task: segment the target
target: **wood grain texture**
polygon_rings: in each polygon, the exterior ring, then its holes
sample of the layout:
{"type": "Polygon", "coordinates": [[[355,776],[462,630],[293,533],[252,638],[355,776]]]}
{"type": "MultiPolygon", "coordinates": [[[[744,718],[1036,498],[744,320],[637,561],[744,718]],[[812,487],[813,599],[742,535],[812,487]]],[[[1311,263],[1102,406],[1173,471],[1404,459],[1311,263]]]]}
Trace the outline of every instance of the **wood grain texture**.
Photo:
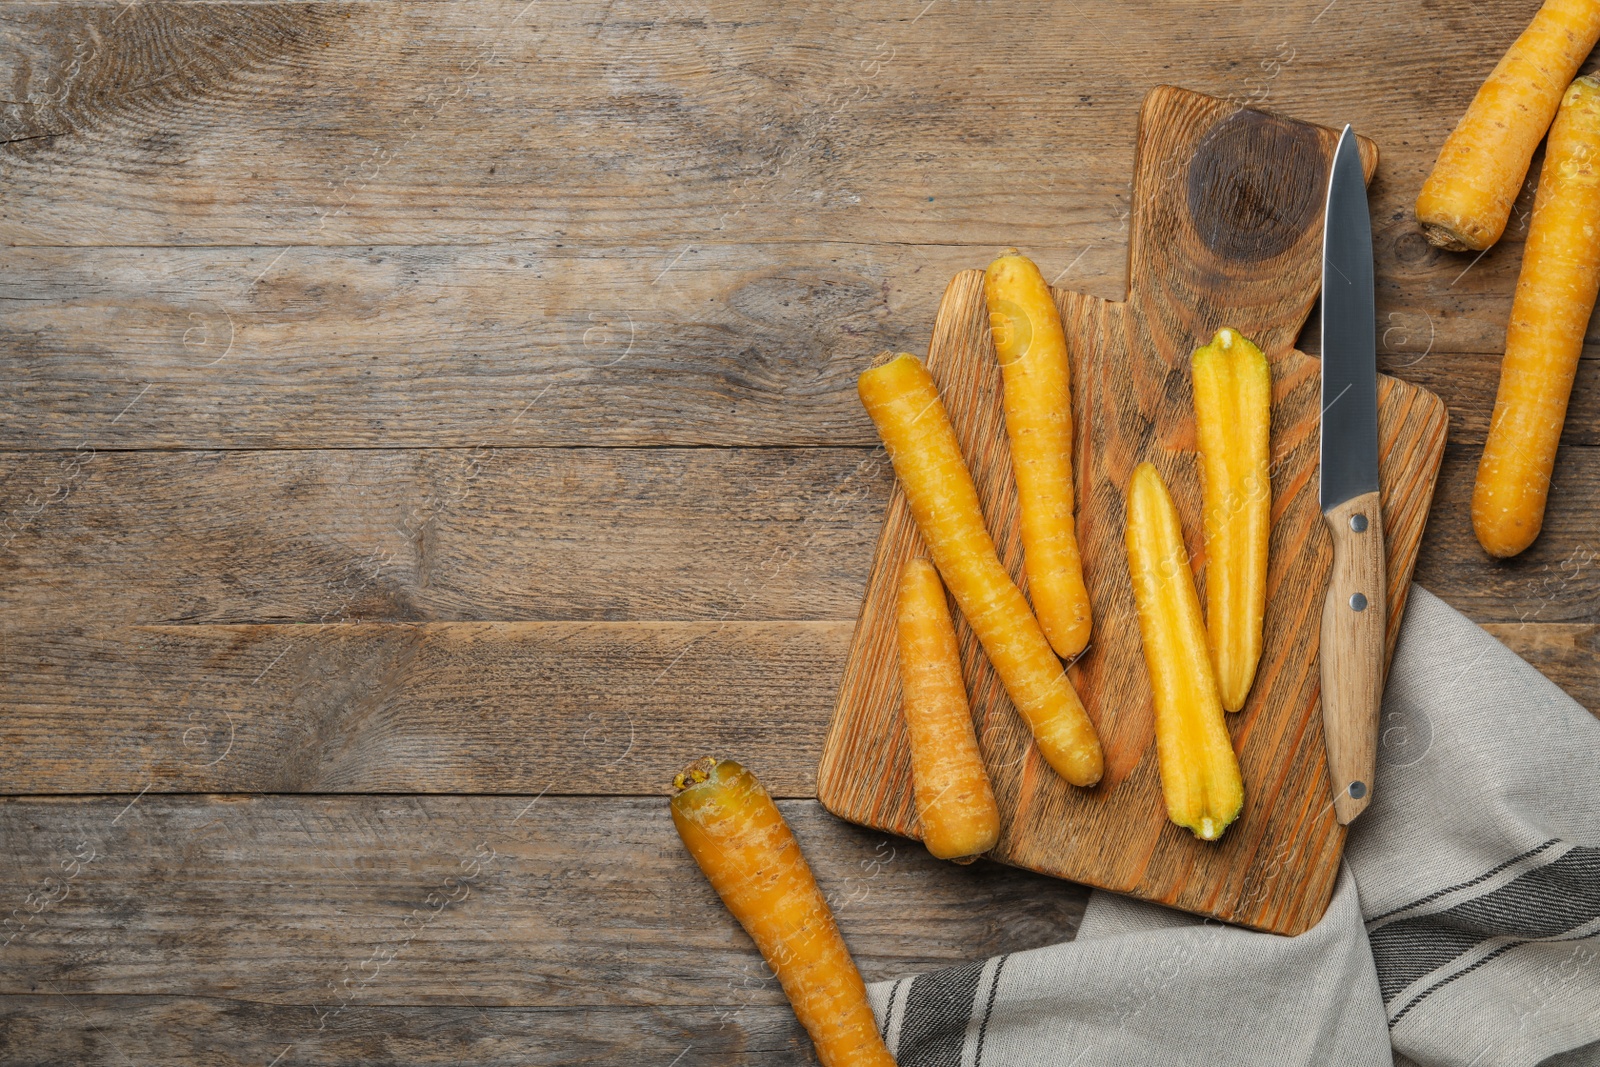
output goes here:
{"type": "MultiPolygon", "coordinates": [[[[1124,304],[1058,292],[1073,361],[1079,539],[1095,613],[1095,637],[1071,670],[1106,751],[1106,775],[1094,790],[1073,790],[1047,772],[963,622],[958,622],[975,716],[1005,824],[995,858],[1275,932],[1298,933],[1319,919],[1331,891],[1344,839],[1330,802],[1317,694],[1317,615],[1332,556],[1315,496],[1318,365],[1290,346],[1313,303],[1318,282],[1322,197],[1335,132],[1253,112],[1181,90],[1162,88],[1151,92],[1140,125],[1130,261],[1134,286],[1124,304]],[[1148,685],[1138,642],[1119,519],[1128,475],[1142,459],[1157,463],[1182,513],[1198,515],[1200,495],[1188,377],[1189,352],[1225,324],[1257,341],[1274,365],[1273,530],[1263,661],[1250,700],[1230,724],[1247,787],[1243,814],[1219,844],[1201,843],[1163,818],[1148,685]]],[[[916,539],[904,498],[892,495],[818,779],[818,798],[841,817],[902,833],[915,832],[887,609],[894,575],[916,539]]],[[[978,271],[958,275],[947,291],[928,360],[962,442],[1003,559],[1021,581],[1015,501],[978,271]]],[[[1444,444],[1447,414],[1439,400],[1394,378],[1381,379],[1379,424],[1392,648],[1444,444]]],[[[1193,523],[1193,555],[1203,580],[1203,555],[1193,523]]],[[[1377,154],[1362,145],[1369,175],[1377,154]]]]}
{"type": "Polygon", "coordinates": [[[129,1064],[204,1064],[208,1067],[268,1067],[319,1067],[368,1067],[372,1064],[471,1065],[478,1067],[571,1067],[575,1064],[669,1064],[676,1055],[678,1067],[816,1067],[812,1044],[787,1005],[714,1005],[683,1007],[522,1007],[371,1004],[350,1010],[333,1025],[319,1032],[313,1009],[215,997],[44,994],[0,996],[0,1064],[4,1067],[125,1067],[129,1064]]]}
{"type": "Polygon", "coordinates": [[[1600,448],[1563,447],[1558,453],[1543,529],[1531,547],[1513,560],[1494,560],[1478,545],[1471,524],[1470,503],[1482,442],[1448,445],[1441,471],[1425,549],[1417,562],[1416,581],[1431,590],[1449,589],[1440,595],[1469,617],[1483,623],[1600,623],[1600,538],[1596,532],[1595,510],[1600,507],[1600,469],[1592,477],[1585,468],[1600,461],[1600,448]]]}
{"type": "MultiPolygon", "coordinates": [[[[1321,12],[1131,0],[1089,12],[1036,0],[978,16],[956,4],[819,0],[784,7],[598,0],[526,9],[526,2],[191,5],[154,1],[136,5],[7,3],[5,172],[10,192],[0,235],[13,244],[469,243],[509,236],[640,234],[691,241],[735,234],[760,241],[846,232],[871,242],[928,241],[933,230],[990,231],[983,244],[1040,243],[1105,228],[1130,169],[1132,124],[1145,88],[1181,69],[1185,85],[1329,123],[1348,120],[1394,149],[1374,218],[1407,207],[1446,133],[1528,13],[1524,0],[1490,0],[1465,13],[1403,0],[1361,0],[1321,12]],[[994,182],[996,156],[1026,164],[994,182]],[[1373,50],[1383,47],[1382,91],[1375,91],[1373,50]],[[1005,183],[1014,194],[996,214],[996,187],[1005,183]],[[997,78],[997,55],[1016,78],[997,78]],[[1019,39],[1040,43],[1023,57],[1019,39]]],[[[1120,270],[1120,240],[1099,261],[1120,270]]]]}
{"type": "MultiPolygon", "coordinates": [[[[0,561],[16,579],[0,586],[1,626],[23,629],[131,624],[370,621],[760,621],[768,618],[854,620],[893,478],[886,456],[867,449],[509,450],[299,450],[279,452],[53,452],[0,454],[0,561]]],[[[1545,529],[1527,552],[1512,561],[1493,561],[1476,546],[1468,512],[1478,449],[1471,444],[1448,446],[1418,562],[1417,580],[1482,623],[1600,623],[1600,549],[1591,518],[1600,497],[1600,449],[1571,445],[1560,452],[1545,529]]]]}
{"type": "Polygon", "coordinates": [[[1387,648],[1386,613],[1380,610],[1379,599],[1386,587],[1384,537],[1380,492],[1373,492],[1350,499],[1323,513],[1333,555],[1322,606],[1318,651],[1321,685],[1322,718],[1335,817],[1346,826],[1369,806],[1373,793],[1387,648]]]}
{"type": "Polygon", "coordinates": [[[265,452],[105,452],[0,453],[0,561],[14,579],[0,586],[4,626],[128,623],[210,623],[479,620],[549,621],[850,619],[855,613],[892,472],[882,451],[866,449],[627,449],[288,450],[265,452]]]}
{"type": "MultiPolygon", "coordinates": [[[[862,352],[923,346],[946,275],[1017,242],[1077,290],[1114,298],[1124,291],[1132,121],[1144,86],[1173,67],[1195,88],[1358,126],[1386,145],[1385,171],[1372,188],[1384,366],[1446,399],[1460,434],[1483,435],[1532,193],[1525,191],[1505,241],[1475,262],[1430,248],[1410,218],[1415,189],[1499,46],[1527,20],[1523,0],[1476,4],[1472,19],[1395,0],[1363,0],[1287,22],[1278,11],[1124,2],[1081,25],[1074,10],[1037,2],[978,19],[944,3],[910,19],[899,2],[810,3],[786,15],[697,4],[578,3],[524,15],[522,2],[192,5],[6,4],[0,71],[11,87],[0,112],[0,169],[7,183],[0,237],[73,246],[12,249],[0,264],[0,444],[12,447],[334,447],[553,444],[871,444],[846,369],[862,352]],[[1021,86],[999,87],[987,65],[1022,33],[1046,43],[1021,86]],[[1374,92],[1368,53],[1380,42],[1396,92],[1374,92]],[[954,32],[969,48],[939,47],[954,32]]],[[[1595,349],[1580,374],[1567,439],[1594,441],[1595,349]]]]}
{"type": "Polygon", "coordinates": [[[674,771],[709,752],[751,760],[776,796],[813,796],[815,767],[851,633],[848,622],[656,623],[637,622],[140,626],[5,633],[0,659],[5,721],[0,767],[9,794],[160,791],[659,794],[674,771]]]}
{"type": "MultiPolygon", "coordinates": [[[[872,446],[876,437],[854,394],[853,372],[864,352],[925,349],[944,283],[956,271],[985,263],[1009,238],[996,226],[972,244],[870,244],[830,241],[773,244],[520,241],[478,246],[343,248],[12,248],[0,263],[0,444],[8,448],[259,448],[754,445],[872,446]]],[[[1437,393],[1450,407],[1454,439],[1480,444],[1487,430],[1519,254],[1496,249],[1474,266],[1446,260],[1414,273],[1379,275],[1379,368],[1437,393]]],[[[1118,223],[1028,247],[1048,276],[1097,295],[1120,294],[1127,226],[1118,223]],[[1104,248],[1106,264],[1090,267],[1090,254],[1104,248]]],[[[1592,343],[1577,375],[1564,444],[1600,444],[1600,347],[1592,343]]],[[[1298,344],[1315,355],[1318,338],[1311,328],[1298,344]]],[[[1010,211],[1002,188],[996,211],[1010,211]]]]}
{"type": "Polygon", "coordinates": [[[1576,624],[1522,622],[1518,623],[1489,624],[1483,627],[1593,713],[1600,716],[1600,671],[1595,668],[1600,659],[1600,626],[1576,624]]]}
{"type": "Polygon", "coordinates": [[[480,447],[651,445],[872,445],[872,431],[854,398],[851,367],[867,345],[924,346],[943,277],[984,255],[965,247],[876,246],[849,242],[795,242],[783,245],[572,243],[556,238],[464,247],[104,249],[12,249],[0,261],[1,442],[12,448],[95,448],[480,447]]]}
{"type": "MultiPolygon", "coordinates": [[[[329,984],[367,975],[481,824],[516,815],[527,799],[157,798],[164,788],[536,791],[556,752],[591,752],[626,709],[666,737],[659,759],[730,730],[765,773],[807,793],[851,628],[890,482],[882,463],[861,499],[835,506],[828,495],[876,443],[852,390],[857,360],[881,348],[923,350],[948,276],[1020,243],[1061,286],[1116,300],[1125,292],[1133,121],[1146,87],[1164,79],[1334,125],[1349,120],[1386,148],[1373,188],[1381,369],[1435,392],[1450,406],[1452,439],[1418,574],[1595,710],[1600,582],[1592,520],[1600,479],[1600,346],[1581,363],[1546,531],[1524,558],[1502,567],[1479,555],[1463,508],[1489,411],[1533,187],[1524,190],[1505,240],[1475,263],[1428,248],[1409,210],[1439,144],[1529,10],[1530,0],[1459,6],[1361,0],[1297,9],[1150,0],[978,7],[904,0],[763,5],[629,0],[198,3],[0,3],[0,449],[1,722],[9,789],[125,790],[130,796],[25,803],[0,824],[0,863],[11,914],[88,832],[108,848],[27,933],[43,949],[21,962],[0,948],[0,1064],[813,1063],[812,1051],[724,913],[687,881],[662,911],[679,847],[634,810],[573,799],[562,831],[516,845],[525,894],[500,881],[434,920],[320,1032],[329,984]],[[292,647],[258,682],[271,700],[227,704],[243,665],[301,622],[349,622],[292,647]],[[260,733],[202,775],[186,764],[220,745],[220,706],[260,733]],[[593,447],[761,446],[759,453],[598,456],[593,447]],[[642,640],[614,623],[696,622],[702,635],[658,682],[684,644],[657,626],[642,640]],[[574,625],[437,628],[454,620],[574,625]],[[764,695],[762,707],[733,707],[738,687],[764,695]],[[776,713],[791,736],[749,727],[776,713]],[[709,953],[709,976],[675,949],[709,953]],[[287,456],[191,452],[285,448],[287,456]]],[[[881,838],[785,802],[814,859],[845,891],[844,927],[876,978],[1071,936],[1082,890],[1019,870],[979,864],[980,891],[897,838],[898,859],[866,883],[881,838]]],[[[603,749],[584,786],[599,792],[657,790],[654,769],[603,749]]]]}
{"type": "MultiPolygon", "coordinates": [[[[368,243],[382,232],[406,242],[642,224],[665,234],[703,236],[732,225],[813,232],[813,225],[903,234],[921,225],[930,193],[943,212],[979,215],[991,184],[975,166],[995,136],[986,126],[990,102],[1012,100],[976,60],[1006,41],[1069,31],[1070,15],[1038,4],[997,20],[969,20],[952,8],[910,23],[904,5],[821,3],[749,14],[697,2],[668,9],[584,4],[527,12],[515,1],[466,4],[233,4],[211,18],[177,4],[139,5],[119,20],[114,6],[13,5],[10,83],[18,86],[7,121],[7,177],[34,193],[8,213],[5,237],[17,243],[107,243],[107,233],[128,234],[123,243],[249,243],[266,231],[288,231],[305,243],[368,243]],[[838,192],[862,175],[865,145],[880,144],[891,113],[901,141],[894,154],[911,168],[903,191],[870,204],[838,192]],[[941,46],[956,19],[970,36],[970,57],[953,69],[941,46]],[[468,143],[473,161],[440,183],[435,160],[459,158],[468,143]],[[932,106],[915,95],[938,86],[945,77],[932,106]],[[306,93],[306,85],[340,86],[341,92],[306,93]],[[72,203],[96,203],[101,211],[74,213],[72,203]],[[67,185],[51,191],[46,174],[67,185]]],[[[1253,20],[1176,19],[1175,37],[1212,46],[1192,52],[1215,75],[1227,70],[1226,41],[1243,43],[1270,24],[1264,13],[1253,20]]],[[[1056,126],[1090,109],[1078,95],[1040,95],[1043,117],[1056,126]]],[[[1167,14],[1148,1],[1104,32],[1134,42],[1136,22],[1167,14]]],[[[1126,79],[1100,78],[1102,96],[1135,103],[1126,79]]],[[[1117,69],[1106,52],[1099,72],[1117,69]]]]}
{"type": "MultiPolygon", "coordinates": [[[[656,794],[672,770],[709,751],[735,755],[762,767],[763,780],[777,796],[810,797],[851,641],[853,624],[839,623],[395,624],[128,627],[94,631],[7,632],[0,651],[5,723],[0,769],[8,794],[187,791],[357,793],[364,791],[438,793],[656,794]]],[[[1533,622],[1490,625],[1490,631],[1590,710],[1600,714],[1600,677],[1594,669],[1600,626],[1533,622]]]]}
{"type": "MultiPolygon", "coordinates": [[[[783,1008],[785,999],[750,942],[686,854],[671,824],[664,795],[644,798],[477,797],[108,797],[0,801],[0,832],[9,845],[0,866],[1,995],[221,997],[297,1010],[299,1026],[260,1056],[263,1064],[291,1041],[364,1032],[379,1004],[576,1009],[717,1007],[737,1022],[742,1008],[783,1008]]],[[[966,869],[934,860],[918,846],[838,822],[811,800],[781,802],[866,977],[872,980],[1069,939],[1083,911],[1084,888],[982,862],[966,869]]],[[[718,1011],[702,1010],[697,1026],[716,1030],[718,1011]]]]}

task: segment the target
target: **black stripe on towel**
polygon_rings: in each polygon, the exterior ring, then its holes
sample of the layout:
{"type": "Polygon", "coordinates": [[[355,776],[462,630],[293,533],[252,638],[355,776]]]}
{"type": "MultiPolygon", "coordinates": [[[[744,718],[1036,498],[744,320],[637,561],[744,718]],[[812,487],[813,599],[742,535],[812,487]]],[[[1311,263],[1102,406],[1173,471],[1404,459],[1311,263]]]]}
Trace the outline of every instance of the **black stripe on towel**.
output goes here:
{"type": "Polygon", "coordinates": [[[1419,899],[1366,920],[1367,925],[1371,925],[1395,914],[1421,906],[1452,892],[1467,888],[1491,878],[1511,866],[1546,850],[1559,843],[1561,839],[1551,839],[1519,855],[1512,858],[1469,880],[1441,889],[1419,899]]]}
{"type": "Polygon", "coordinates": [[[998,958],[988,992],[986,1003],[978,1035],[974,1061],[974,1067],[982,1067],[982,1060],[989,1023],[1001,974],[1009,958],[1008,954],[998,958]]]}
{"type": "Polygon", "coordinates": [[[1524,873],[1500,888],[1442,911],[1397,921],[1371,932],[1369,938],[1385,1003],[1421,978],[1445,966],[1484,941],[1502,936],[1526,940],[1553,938],[1600,918],[1600,848],[1576,847],[1555,861],[1524,873]]]}
{"type": "MultiPolygon", "coordinates": [[[[1420,1003],[1442,987],[1480,968],[1512,949],[1531,943],[1525,940],[1512,942],[1499,947],[1471,965],[1442,979],[1412,998],[1393,1018],[1389,1024],[1391,1028],[1420,1003]]],[[[1600,931],[1568,938],[1550,939],[1540,943],[1548,944],[1591,939],[1600,935],[1600,931]]]]}
{"type": "Polygon", "coordinates": [[[887,1044],[889,1036],[888,1031],[893,1019],[894,1006],[902,984],[910,979],[899,979],[892,984],[886,1000],[886,1006],[883,1017],[878,1026],[879,1035],[887,1044]]]}
{"type": "Polygon", "coordinates": [[[985,960],[922,975],[915,978],[907,994],[896,1054],[897,1063],[902,1067],[960,1067],[962,1049],[968,1024],[974,1012],[976,996],[985,960]]]}

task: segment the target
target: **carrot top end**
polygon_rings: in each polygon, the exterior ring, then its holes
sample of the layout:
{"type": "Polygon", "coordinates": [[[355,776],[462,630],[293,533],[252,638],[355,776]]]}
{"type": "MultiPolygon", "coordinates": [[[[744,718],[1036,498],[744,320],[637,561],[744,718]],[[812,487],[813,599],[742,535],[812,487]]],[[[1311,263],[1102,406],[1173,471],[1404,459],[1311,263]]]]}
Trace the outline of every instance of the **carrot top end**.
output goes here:
{"type": "Polygon", "coordinates": [[[717,766],[723,761],[711,756],[706,756],[696,761],[673,777],[673,790],[675,795],[710,779],[717,766]]]}

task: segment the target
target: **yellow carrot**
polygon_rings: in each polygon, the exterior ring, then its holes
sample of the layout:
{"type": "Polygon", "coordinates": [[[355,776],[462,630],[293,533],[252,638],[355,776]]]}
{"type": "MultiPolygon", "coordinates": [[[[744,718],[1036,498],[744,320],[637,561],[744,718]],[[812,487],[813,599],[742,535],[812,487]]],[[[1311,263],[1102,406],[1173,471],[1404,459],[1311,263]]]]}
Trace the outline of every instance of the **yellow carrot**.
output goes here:
{"type": "Polygon", "coordinates": [[[1478,540],[1491,555],[1507,558],[1524,550],[1540,532],[1557,450],[1588,321],[1600,288],[1600,78],[1587,76],[1572,82],[1551,131],[1509,323],[1496,403],[1472,498],[1472,516],[1478,540]]]}
{"type": "Polygon", "coordinates": [[[734,761],[707,757],[676,775],[670,813],[681,839],[727,907],[754,940],[813,1041],[823,1067],[893,1067],[894,1061],[880,1038],[864,984],[823,895],[787,823],[755,776],[734,761]]]}
{"type": "Polygon", "coordinates": [[[985,293],[994,343],[1003,374],[1003,404],[1018,495],[1020,527],[1029,592],[1039,622],[1055,650],[1063,657],[1075,657],[1089,644],[1091,612],[1075,530],[1072,461],[1073,420],[1068,348],[1053,294],[1033,261],[1011,249],[991,263],[985,274],[985,293]]]}
{"type": "Polygon", "coordinates": [[[910,740],[915,798],[925,846],[935,858],[963,860],[985,853],[998,841],[999,813],[975,736],[959,658],[959,650],[942,583],[933,564],[923,557],[912,557],[903,568],[897,608],[897,640],[904,709],[910,740]]]}
{"type": "Polygon", "coordinates": [[[1197,435],[1204,474],[1204,529],[1206,549],[1207,628],[1220,699],[1226,711],[1239,711],[1245,704],[1262,650],[1271,510],[1270,445],[1271,369],[1262,351],[1233,329],[1223,327],[1209,344],[1193,352],[1192,367],[1197,435]]]}
{"type": "Polygon", "coordinates": [[[1131,577],[1154,704],[1158,762],[1169,819],[1205,840],[1218,839],[1242,809],[1243,784],[1217,692],[1199,603],[1177,512],[1156,467],[1144,462],[1135,469],[1129,483],[1125,537],[1131,577]]]}
{"type": "Polygon", "coordinates": [[[1484,250],[1500,239],[1536,148],[1550,126],[1563,93],[1600,36],[1600,0],[1548,0],[1497,65],[1446,142],[1416,202],[1416,216],[1429,242],[1454,251],[1484,250]]]}
{"type": "Polygon", "coordinates": [[[862,373],[857,389],[883,440],[929,553],[989,658],[1015,706],[1029,726],[1044,759],[1067,781],[1084,787],[1098,782],[1103,768],[1102,751],[1095,729],[1027,602],[1001,561],[984,523],[978,496],[934,381],[916,357],[903,353],[862,373]]]}

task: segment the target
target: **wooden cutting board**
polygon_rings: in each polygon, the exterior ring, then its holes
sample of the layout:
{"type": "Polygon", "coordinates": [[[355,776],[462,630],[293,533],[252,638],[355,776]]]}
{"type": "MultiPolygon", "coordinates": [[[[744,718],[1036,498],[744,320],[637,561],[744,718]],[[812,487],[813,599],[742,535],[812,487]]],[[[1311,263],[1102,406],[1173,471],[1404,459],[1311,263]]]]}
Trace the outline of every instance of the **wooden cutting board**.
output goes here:
{"type": "MultiPolygon", "coordinates": [[[[1330,899],[1345,838],[1331,808],[1319,703],[1318,628],[1331,551],[1317,503],[1319,363],[1291,347],[1318,294],[1324,189],[1338,132],[1162,86],[1146,95],[1139,121],[1131,218],[1130,295],[1121,303],[1057,290],[1072,357],[1078,529],[1095,620],[1092,643],[1069,670],[1105,745],[1105,778],[1090,791],[1068,786],[1047,767],[960,613],[956,622],[975,723],[1005,824],[993,859],[1260,929],[1294,935],[1317,922],[1330,899]],[[1166,820],[1153,739],[1153,711],[1122,540],[1126,479],[1147,458],[1159,467],[1179,506],[1203,602],[1205,573],[1189,367],[1190,352],[1225,324],[1240,330],[1267,351],[1273,365],[1273,521],[1263,655],[1248,705],[1228,720],[1247,791],[1242,814],[1219,843],[1203,843],[1166,820]]],[[[818,798],[841,818],[897,834],[918,837],[894,645],[893,610],[898,574],[921,542],[898,485],[891,497],[818,775],[818,798]]],[[[938,311],[928,358],[979,488],[989,528],[1012,575],[1024,583],[1014,485],[979,269],[954,277],[938,311]]],[[[1390,654],[1445,444],[1447,413],[1437,396],[1382,375],[1378,387],[1383,521],[1388,540],[1390,654]]],[[[1361,142],[1368,179],[1376,166],[1376,148],[1361,142]]]]}

